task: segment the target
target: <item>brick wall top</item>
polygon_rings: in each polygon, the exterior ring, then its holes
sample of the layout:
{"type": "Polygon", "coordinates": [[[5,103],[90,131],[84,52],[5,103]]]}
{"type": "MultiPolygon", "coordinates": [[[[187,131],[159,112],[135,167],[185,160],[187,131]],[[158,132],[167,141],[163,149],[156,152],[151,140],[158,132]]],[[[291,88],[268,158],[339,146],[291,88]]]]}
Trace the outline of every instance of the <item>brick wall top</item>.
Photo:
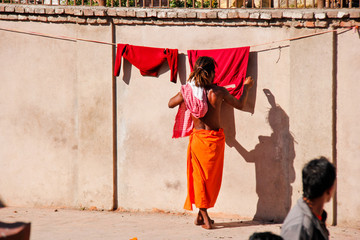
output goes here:
{"type": "Polygon", "coordinates": [[[0,4],[0,20],[17,21],[34,21],[60,23],[91,24],[108,24],[112,21],[114,24],[139,25],[180,25],[237,26],[257,26],[261,27],[282,26],[301,28],[339,28],[360,26],[360,9],[180,9],[172,8],[168,9],[150,8],[115,8],[99,7],[77,6],[60,6],[5,4],[0,4]]]}

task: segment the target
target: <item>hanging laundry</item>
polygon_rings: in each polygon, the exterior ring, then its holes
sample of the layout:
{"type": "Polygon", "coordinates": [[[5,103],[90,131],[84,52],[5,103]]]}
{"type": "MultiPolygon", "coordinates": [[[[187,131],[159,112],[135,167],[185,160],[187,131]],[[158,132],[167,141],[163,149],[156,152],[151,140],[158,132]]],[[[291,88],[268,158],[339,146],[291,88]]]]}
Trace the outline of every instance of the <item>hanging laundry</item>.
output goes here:
{"type": "Polygon", "coordinates": [[[243,90],[243,83],[245,79],[248,63],[249,53],[250,47],[246,47],[234,48],[221,49],[209,50],[187,50],[191,72],[193,68],[198,57],[203,56],[213,57],[216,63],[215,73],[214,84],[221,86],[226,87],[230,93],[232,95],[238,99],[241,97],[243,90]]]}
{"type": "Polygon", "coordinates": [[[126,44],[118,44],[114,70],[114,76],[118,76],[120,71],[121,65],[121,58],[123,57],[140,70],[141,75],[146,76],[158,76],[159,69],[163,63],[167,60],[169,67],[171,71],[171,82],[176,83],[177,79],[178,57],[178,49],[157,48],[149,47],[137,46],[126,44]]]}

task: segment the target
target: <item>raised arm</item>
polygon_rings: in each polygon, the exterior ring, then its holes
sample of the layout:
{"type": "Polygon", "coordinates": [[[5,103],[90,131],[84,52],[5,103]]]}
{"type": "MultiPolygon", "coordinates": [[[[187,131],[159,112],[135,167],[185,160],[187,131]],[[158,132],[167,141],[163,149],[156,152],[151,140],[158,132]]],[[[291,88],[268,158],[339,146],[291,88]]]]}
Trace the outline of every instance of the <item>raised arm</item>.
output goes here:
{"type": "Polygon", "coordinates": [[[238,101],[238,99],[237,99],[233,96],[226,90],[224,97],[224,101],[230,105],[237,109],[242,110],[245,105],[246,101],[247,101],[248,93],[250,89],[253,85],[254,83],[252,77],[247,77],[245,80],[244,84],[244,88],[243,93],[238,101]]]}
{"type": "Polygon", "coordinates": [[[169,100],[168,105],[169,108],[173,108],[179,105],[184,101],[181,92],[178,92],[176,95],[169,100]]]}

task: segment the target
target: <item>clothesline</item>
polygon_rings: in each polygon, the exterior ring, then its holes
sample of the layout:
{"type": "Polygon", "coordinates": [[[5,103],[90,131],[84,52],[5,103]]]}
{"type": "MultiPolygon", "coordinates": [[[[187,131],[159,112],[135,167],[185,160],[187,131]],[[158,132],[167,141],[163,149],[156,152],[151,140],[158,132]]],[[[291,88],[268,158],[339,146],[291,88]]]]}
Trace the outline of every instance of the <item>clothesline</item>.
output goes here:
{"type": "MultiPolygon", "coordinates": [[[[117,44],[116,43],[112,43],[101,41],[86,39],[73,37],[57,35],[54,35],[36,32],[14,29],[5,28],[1,27],[0,30],[12,32],[21,33],[40,36],[59,39],[74,41],[81,41],[95,43],[109,45],[115,46],[116,48],[117,44]]],[[[339,30],[335,29],[332,29],[334,30],[331,30],[315,33],[300,36],[296,37],[279,40],[262,43],[249,46],[250,48],[267,45],[276,43],[280,42],[297,40],[300,39],[314,36],[332,32],[336,32],[339,30]]],[[[337,34],[343,33],[352,29],[354,29],[354,31],[358,31],[358,27],[349,27],[337,34]]]]}

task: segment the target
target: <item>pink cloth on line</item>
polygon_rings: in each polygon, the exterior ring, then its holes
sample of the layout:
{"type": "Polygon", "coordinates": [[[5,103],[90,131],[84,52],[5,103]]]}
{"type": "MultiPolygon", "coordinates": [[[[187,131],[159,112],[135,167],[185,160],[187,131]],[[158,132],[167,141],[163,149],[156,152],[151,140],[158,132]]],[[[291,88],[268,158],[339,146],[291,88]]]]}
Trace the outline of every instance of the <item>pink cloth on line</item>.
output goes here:
{"type": "Polygon", "coordinates": [[[175,120],[173,131],[173,138],[185,137],[190,135],[193,129],[193,122],[191,116],[192,115],[197,118],[203,117],[206,113],[208,109],[206,92],[203,88],[199,89],[200,93],[200,97],[193,93],[193,88],[198,88],[193,85],[193,87],[191,83],[187,83],[186,85],[181,86],[181,93],[183,97],[184,101],[179,107],[175,120]]]}
{"type": "Polygon", "coordinates": [[[204,56],[213,57],[217,65],[215,69],[215,75],[214,84],[221,86],[225,86],[235,84],[235,88],[228,88],[229,93],[238,99],[241,97],[243,90],[243,85],[246,75],[247,68],[248,64],[249,52],[250,48],[248,45],[247,47],[231,48],[224,49],[206,50],[187,50],[191,70],[192,72],[196,61],[200,56],[204,56]]]}

